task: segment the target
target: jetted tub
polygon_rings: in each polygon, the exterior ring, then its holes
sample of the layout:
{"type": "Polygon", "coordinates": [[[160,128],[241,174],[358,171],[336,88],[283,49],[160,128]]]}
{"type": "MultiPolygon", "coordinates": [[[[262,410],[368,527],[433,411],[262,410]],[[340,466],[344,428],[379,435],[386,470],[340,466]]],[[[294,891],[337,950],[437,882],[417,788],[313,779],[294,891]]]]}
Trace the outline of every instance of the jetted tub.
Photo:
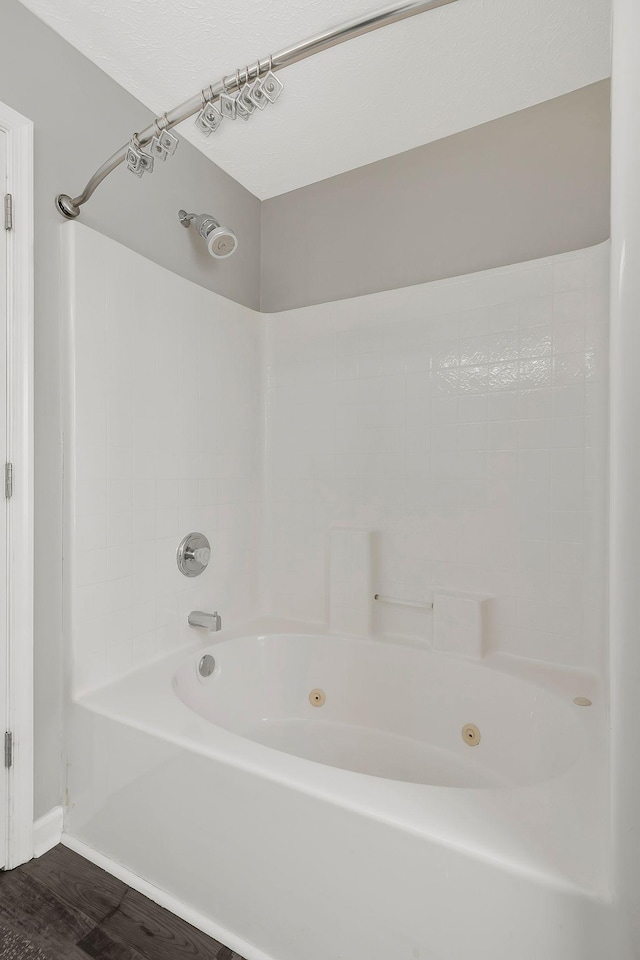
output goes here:
{"type": "Polygon", "coordinates": [[[259,622],[242,630],[222,631],[211,645],[169,657],[86,696],[71,706],[68,717],[69,773],[65,842],[232,947],[248,960],[483,960],[597,960],[614,954],[606,858],[607,782],[604,755],[605,714],[596,685],[583,675],[491,658],[477,663],[440,655],[399,641],[361,640],[322,635],[300,625],[259,622]],[[213,674],[204,678],[197,669],[204,655],[215,658],[213,674]],[[593,706],[577,706],[573,697],[589,697],[593,706]]]}
{"type": "Polygon", "coordinates": [[[215,672],[203,679],[192,659],[177,669],[174,684],[177,695],[190,709],[214,724],[250,740],[301,758],[381,778],[445,787],[501,787],[544,781],[565,771],[576,761],[585,743],[576,706],[524,681],[453,658],[431,656],[426,664],[424,651],[407,646],[328,636],[277,634],[239,638],[216,644],[209,652],[215,659],[215,672]]]}

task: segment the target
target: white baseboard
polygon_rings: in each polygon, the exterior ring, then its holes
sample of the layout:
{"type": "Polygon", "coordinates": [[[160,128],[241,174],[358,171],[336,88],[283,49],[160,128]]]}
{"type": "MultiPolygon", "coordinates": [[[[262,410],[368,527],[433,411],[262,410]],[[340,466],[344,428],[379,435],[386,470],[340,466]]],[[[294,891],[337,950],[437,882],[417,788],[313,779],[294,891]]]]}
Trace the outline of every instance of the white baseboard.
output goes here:
{"type": "Polygon", "coordinates": [[[61,842],[63,827],[63,808],[60,806],[53,808],[46,814],[34,822],[33,827],[33,856],[37,858],[41,856],[61,842]]]}
{"type": "Polygon", "coordinates": [[[198,911],[190,907],[171,894],[155,886],[121,865],[71,835],[64,833],[61,842],[66,846],[167,910],[248,960],[275,960],[275,958],[239,937],[198,911]]]}

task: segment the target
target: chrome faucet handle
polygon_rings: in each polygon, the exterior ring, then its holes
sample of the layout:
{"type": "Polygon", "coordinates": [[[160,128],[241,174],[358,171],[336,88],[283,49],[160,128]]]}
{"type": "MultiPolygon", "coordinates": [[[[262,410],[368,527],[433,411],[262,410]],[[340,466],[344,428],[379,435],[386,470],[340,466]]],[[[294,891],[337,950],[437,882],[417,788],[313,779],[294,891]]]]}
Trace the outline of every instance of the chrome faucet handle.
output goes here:
{"type": "Polygon", "coordinates": [[[205,547],[201,547],[193,549],[186,549],[184,555],[186,561],[193,560],[206,566],[209,562],[211,557],[211,552],[209,548],[205,547]]]}
{"type": "Polygon", "coordinates": [[[192,626],[203,627],[213,632],[221,631],[222,627],[221,615],[217,611],[210,613],[199,611],[192,611],[188,616],[188,623],[192,626]]]}
{"type": "Polygon", "coordinates": [[[179,545],[176,556],[178,567],[183,575],[190,577],[195,577],[201,574],[206,568],[211,558],[211,547],[207,538],[203,533],[193,532],[184,537],[179,545]]]}

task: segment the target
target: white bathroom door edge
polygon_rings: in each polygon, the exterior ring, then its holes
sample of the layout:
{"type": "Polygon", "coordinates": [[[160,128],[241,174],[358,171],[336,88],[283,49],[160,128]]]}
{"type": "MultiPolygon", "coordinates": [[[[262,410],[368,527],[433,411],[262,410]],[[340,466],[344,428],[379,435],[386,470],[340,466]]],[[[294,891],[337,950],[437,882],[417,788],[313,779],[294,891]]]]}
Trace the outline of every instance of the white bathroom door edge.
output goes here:
{"type": "MultiPolygon", "coordinates": [[[[7,779],[7,847],[4,857],[5,868],[11,868],[30,859],[33,853],[33,584],[34,537],[33,454],[34,435],[33,416],[34,256],[33,122],[0,102],[0,129],[5,134],[7,153],[7,185],[13,201],[13,226],[6,231],[7,247],[7,425],[8,461],[13,465],[13,492],[9,501],[7,531],[8,566],[7,585],[7,679],[7,728],[12,737],[12,760],[7,779]]],[[[5,226],[3,216],[0,228],[5,226]]]]}

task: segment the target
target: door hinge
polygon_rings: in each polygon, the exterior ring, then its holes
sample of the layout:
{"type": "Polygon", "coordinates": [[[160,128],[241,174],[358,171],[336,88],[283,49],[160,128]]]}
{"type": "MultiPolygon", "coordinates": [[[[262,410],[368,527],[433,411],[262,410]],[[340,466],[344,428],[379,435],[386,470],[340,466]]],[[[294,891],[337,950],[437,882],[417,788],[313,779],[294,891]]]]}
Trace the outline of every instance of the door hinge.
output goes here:
{"type": "Polygon", "coordinates": [[[4,762],[5,768],[11,768],[13,761],[13,737],[12,732],[6,731],[4,741],[4,762]]]}
{"type": "Polygon", "coordinates": [[[5,465],[5,498],[10,499],[13,494],[13,464],[8,462],[5,465]]]}
{"type": "Polygon", "coordinates": [[[5,230],[13,230],[13,196],[9,193],[4,196],[4,226],[5,230]]]}

